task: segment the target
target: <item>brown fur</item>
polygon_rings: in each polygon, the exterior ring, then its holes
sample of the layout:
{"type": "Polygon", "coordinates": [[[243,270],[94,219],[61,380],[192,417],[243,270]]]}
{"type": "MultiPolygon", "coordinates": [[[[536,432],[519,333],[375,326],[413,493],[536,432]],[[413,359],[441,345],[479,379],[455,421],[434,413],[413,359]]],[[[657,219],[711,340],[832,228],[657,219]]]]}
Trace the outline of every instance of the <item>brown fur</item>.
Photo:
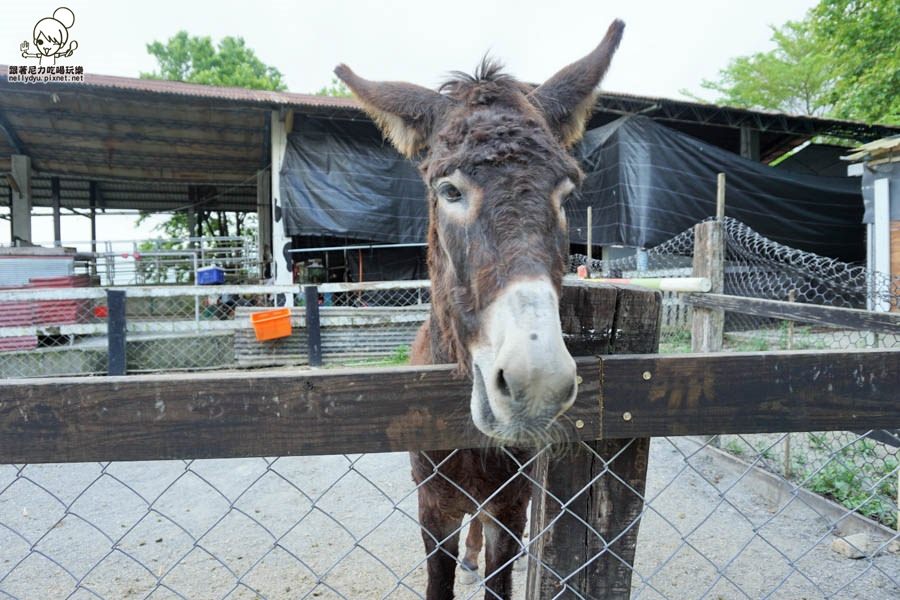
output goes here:
{"type": "MultiPolygon", "coordinates": [[[[421,153],[420,171],[429,189],[428,263],[432,285],[432,315],[419,331],[412,350],[411,364],[456,363],[460,375],[470,374],[469,344],[479,339],[482,312],[511,280],[546,276],[560,292],[568,251],[567,231],[556,193],[567,178],[577,185],[582,172],[565,149],[580,138],[593,103],[594,91],[606,70],[622,35],[623,23],[615,21],[603,41],[591,54],[561,70],[535,90],[502,73],[498,64],[485,60],[473,76],[457,74],[437,92],[406,83],[365,81],[342,64],[336,70],[399,150],[408,156],[421,153]],[[479,200],[471,219],[446,218],[432,184],[459,171],[477,192],[479,200]]],[[[419,515],[428,561],[427,600],[452,600],[456,565],[459,560],[459,530],[466,514],[477,515],[484,532],[485,547],[486,599],[510,598],[512,561],[520,549],[531,488],[526,464],[532,455],[530,450],[493,448],[411,453],[412,475],[418,487],[419,515]]],[[[477,558],[478,528],[471,533],[468,559],[477,558]]]]}

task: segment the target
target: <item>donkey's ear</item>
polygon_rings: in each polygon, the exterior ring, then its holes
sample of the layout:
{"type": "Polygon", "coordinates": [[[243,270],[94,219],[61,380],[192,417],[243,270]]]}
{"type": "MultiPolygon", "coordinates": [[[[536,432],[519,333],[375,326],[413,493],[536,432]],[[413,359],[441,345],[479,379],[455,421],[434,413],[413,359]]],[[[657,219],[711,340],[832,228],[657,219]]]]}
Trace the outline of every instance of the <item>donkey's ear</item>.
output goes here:
{"type": "Polygon", "coordinates": [[[606,72],[622,37],[625,23],[618,19],[613,21],[601,43],[588,55],[562,69],[530,93],[528,98],[544,115],[550,126],[565,146],[570,146],[577,142],[583,135],[586,123],[596,101],[596,89],[606,72]]]}
{"type": "Polygon", "coordinates": [[[370,81],[358,76],[347,65],[341,64],[336,67],[334,72],[349,88],[362,104],[362,108],[372,117],[385,135],[400,152],[410,159],[426,146],[440,116],[444,113],[451,102],[449,98],[435,91],[409,83],[397,82],[380,82],[370,81]]]}

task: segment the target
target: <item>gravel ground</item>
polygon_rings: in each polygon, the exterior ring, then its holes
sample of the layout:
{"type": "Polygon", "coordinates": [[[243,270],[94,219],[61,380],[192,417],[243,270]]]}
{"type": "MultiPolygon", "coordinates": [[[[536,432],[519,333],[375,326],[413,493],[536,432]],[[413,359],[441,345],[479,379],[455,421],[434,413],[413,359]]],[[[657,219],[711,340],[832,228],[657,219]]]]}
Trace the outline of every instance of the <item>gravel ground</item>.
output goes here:
{"type": "MultiPolygon", "coordinates": [[[[415,519],[416,503],[406,454],[260,459],[29,466],[19,473],[13,465],[0,467],[0,598],[47,600],[59,598],[193,598],[419,598],[424,589],[423,551],[415,519]]],[[[829,523],[809,507],[789,497],[778,506],[753,492],[751,478],[738,482],[692,442],[681,439],[655,439],[652,445],[648,482],[648,509],[641,524],[632,597],[645,599],[742,598],[889,600],[900,598],[900,554],[884,554],[873,559],[847,560],[832,551],[829,523]]],[[[459,586],[458,598],[482,597],[477,585],[459,586]]],[[[523,598],[524,575],[516,572],[517,598],[523,598]]]]}

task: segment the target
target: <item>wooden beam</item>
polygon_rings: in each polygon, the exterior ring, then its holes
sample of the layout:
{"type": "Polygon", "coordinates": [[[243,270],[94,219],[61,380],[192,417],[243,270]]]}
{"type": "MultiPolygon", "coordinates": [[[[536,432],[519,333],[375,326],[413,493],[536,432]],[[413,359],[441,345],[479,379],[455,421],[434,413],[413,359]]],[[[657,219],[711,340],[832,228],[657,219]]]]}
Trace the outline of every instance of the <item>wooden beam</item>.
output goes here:
{"type": "MultiPolygon", "coordinates": [[[[64,378],[0,383],[0,463],[59,462],[332,454],[347,452],[371,452],[487,446],[489,441],[471,426],[467,405],[472,383],[454,376],[451,366],[316,371],[179,374],[93,378],[64,378]]],[[[600,426],[596,402],[599,392],[599,364],[593,358],[579,364],[585,382],[571,417],[585,420],[584,434],[589,437],[599,436],[600,426]]]]}
{"type": "MultiPolygon", "coordinates": [[[[0,381],[0,463],[307,455],[473,447],[488,443],[471,425],[467,407],[472,384],[453,375],[451,366],[304,371],[172,374],[93,378],[56,378],[0,381]]],[[[900,380],[900,350],[858,350],[749,353],[583,357],[577,361],[581,383],[578,397],[566,420],[573,439],[594,440],[609,438],[765,432],[879,429],[900,428],[900,402],[896,402],[896,382],[900,380]]]]}
{"type": "MultiPolygon", "coordinates": [[[[554,459],[545,453],[537,459],[532,476],[537,483],[531,509],[530,556],[526,597],[530,600],[589,598],[624,600],[630,598],[632,572],[646,480],[650,439],[644,437],[635,439],[588,440],[582,445],[571,445],[560,452],[564,459],[554,459]]],[[[561,308],[564,316],[563,331],[572,335],[584,335],[578,348],[600,354],[615,353],[655,352],[658,346],[661,294],[633,288],[618,288],[611,294],[588,288],[564,287],[561,308]]],[[[602,420],[602,394],[599,414],[602,420]]]]}
{"type": "Polygon", "coordinates": [[[834,351],[694,354],[651,357],[607,357],[602,359],[602,438],[613,438],[635,435],[650,436],[840,430],[887,429],[900,427],[900,404],[897,400],[897,383],[900,379],[900,350],[834,351]]]}
{"type": "Polygon", "coordinates": [[[28,154],[26,147],[18,136],[14,128],[2,110],[0,110],[0,131],[2,131],[8,142],[14,150],[16,154],[23,155],[28,154]]]}
{"type": "Polygon", "coordinates": [[[760,134],[759,130],[746,126],[741,126],[740,131],[740,155],[745,158],[758,162],[760,159],[760,134]]]}
{"type": "MultiPolygon", "coordinates": [[[[724,232],[724,223],[720,220],[699,222],[694,228],[694,250],[692,270],[692,276],[709,278],[711,285],[710,292],[721,293],[724,289],[724,259],[725,255],[724,232]]],[[[692,352],[716,352],[722,349],[724,325],[724,313],[721,309],[711,308],[695,307],[692,314],[691,333],[692,352]]],[[[720,183],[720,190],[724,190],[724,178],[720,183]]],[[[722,198],[722,206],[724,206],[724,193],[719,193],[722,198]]]]}
{"type": "Polygon", "coordinates": [[[54,245],[57,246],[61,246],[61,211],[60,188],[60,184],[59,177],[53,176],[51,179],[51,199],[53,215],[54,245]]]}
{"type": "Polygon", "coordinates": [[[770,318],[783,319],[819,325],[888,334],[900,335],[900,314],[869,311],[865,310],[796,303],[756,298],[751,298],[718,294],[686,294],[682,298],[685,303],[697,307],[725,310],[738,313],[770,318]]]}
{"type": "Polygon", "coordinates": [[[11,173],[17,185],[18,190],[13,190],[11,202],[11,225],[12,241],[14,245],[17,240],[31,243],[32,237],[31,217],[32,213],[32,168],[30,156],[16,154],[11,157],[11,173]]]}

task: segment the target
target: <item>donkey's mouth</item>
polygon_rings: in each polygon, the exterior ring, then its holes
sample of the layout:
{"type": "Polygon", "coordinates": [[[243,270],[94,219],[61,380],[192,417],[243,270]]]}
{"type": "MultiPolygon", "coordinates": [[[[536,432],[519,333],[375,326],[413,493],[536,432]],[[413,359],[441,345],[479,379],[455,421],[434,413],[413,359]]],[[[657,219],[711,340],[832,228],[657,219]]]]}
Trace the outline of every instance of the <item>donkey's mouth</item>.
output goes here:
{"type": "Polygon", "coordinates": [[[471,414],[476,427],[490,437],[505,440],[541,436],[562,413],[572,406],[577,389],[576,366],[566,348],[561,331],[558,296],[555,288],[548,278],[518,279],[507,285],[484,311],[478,341],[469,346],[472,362],[473,384],[471,402],[471,414]]]}
{"type": "MultiPolygon", "coordinates": [[[[567,405],[555,412],[550,411],[543,414],[530,414],[522,407],[511,408],[507,419],[498,418],[491,406],[488,388],[481,368],[476,364],[473,364],[473,385],[471,401],[471,415],[476,428],[489,437],[503,444],[514,444],[520,446],[540,445],[551,441],[555,438],[550,432],[558,423],[557,419],[571,404],[567,405]]],[[[569,393],[574,397],[576,388],[569,393]]]]}

